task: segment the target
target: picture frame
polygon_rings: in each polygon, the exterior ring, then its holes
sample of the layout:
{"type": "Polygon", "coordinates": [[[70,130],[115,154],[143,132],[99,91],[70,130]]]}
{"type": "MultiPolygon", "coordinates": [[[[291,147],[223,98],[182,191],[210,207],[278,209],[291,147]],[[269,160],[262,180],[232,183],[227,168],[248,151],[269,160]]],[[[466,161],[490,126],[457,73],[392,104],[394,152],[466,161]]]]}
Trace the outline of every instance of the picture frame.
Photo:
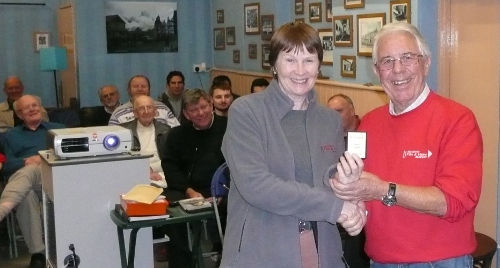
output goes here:
{"type": "Polygon", "coordinates": [[[214,50],[225,50],[225,28],[214,28],[214,50]]]}
{"type": "Polygon", "coordinates": [[[304,14],[304,0],[295,0],[295,14],[297,15],[304,14]]]}
{"type": "Polygon", "coordinates": [[[356,56],[342,55],[341,54],[340,61],[340,75],[343,77],[356,78],[356,56]]]}
{"type": "Polygon", "coordinates": [[[322,22],[322,13],[321,2],[316,2],[314,3],[310,3],[309,6],[309,22],[322,22]]]}
{"type": "Polygon", "coordinates": [[[240,50],[233,50],[233,63],[240,63],[240,50]]]}
{"type": "Polygon", "coordinates": [[[216,13],[217,23],[224,23],[224,10],[217,10],[216,13]]]}
{"type": "Polygon", "coordinates": [[[46,48],[50,46],[51,42],[50,37],[51,39],[51,36],[49,32],[34,32],[33,35],[33,43],[34,51],[38,53],[39,52],[41,48],[46,48]]]}
{"type": "Polygon", "coordinates": [[[334,46],[341,47],[353,47],[353,15],[346,15],[344,16],[333,16],[334,40],[334,46]]]}
{"type": "Polygon", "coordinates": [[[325,20],[328,22],[332,22],[333,18],[332,8],[333,6],[332,1],[334,0],[325,0],[325,20]]]}
{"type": "Polygon", "coordinates": [[[371,14],[365,14],[357,15],[357,55],[371,57],[372,55],[373,39],[376,34],[380,29],[386,22],[386,13],[373,13],[371,14]]]}
{"type": "Polygon", "coordinates": [[[327,29],[318,29],[318,33],[322,43],[323,51],[323,58],[322,65],[333,65],[333,58],[334,38],[333,29],[329,28],[325,28],[327,29]]]}
{"type": "Polygon", "coordinates": [[[296,17],[295,22],[300,23],[305,23],[305,19],[303,18],[297,18],[296,17]]]}
{"type": "Polygon", "coordinates": [[[404,22],[411,23],[411,0],[394,0],[390,1],[390,22],[404,22]]]}
{"type": "Polygon", "coordinates": [[[226,44],[229,45],[234,45],[236,44],[235,27],[226,27],[226,44]]]}
{"type": "Polygon", "coordinates": [[[252,3],[250,4],[244,4],[244,16],[245,34],[250,35],[256,35],[260,34],[260,4],[258,3],[252,3]]]}
{"type": "Polygon", "coordinates": [[[270,44],[261,44],[262,58],[262,69],[271,69],[271,66],[269,62],[270,46],[270,44]]]}
{"type": "Polygon", "coordinates": [[[360,8],[364,8],[365,4],[365,0],[344,0],[344,8],[347,9],[360,8]]]}
{"type": "Polygon", "coordinates": [[[249,44],[248,47],[248,55],[249,59],[257,59],[257,55],[258,53],[257,48],[257,44],[249,44]]]}
{"type": "Polygon", "coordinates": [[[274,33],[275,28],[274,27],[274,15],[261,15],[261,39],[267,41],[271,40],[271,38],[274,33]]]}

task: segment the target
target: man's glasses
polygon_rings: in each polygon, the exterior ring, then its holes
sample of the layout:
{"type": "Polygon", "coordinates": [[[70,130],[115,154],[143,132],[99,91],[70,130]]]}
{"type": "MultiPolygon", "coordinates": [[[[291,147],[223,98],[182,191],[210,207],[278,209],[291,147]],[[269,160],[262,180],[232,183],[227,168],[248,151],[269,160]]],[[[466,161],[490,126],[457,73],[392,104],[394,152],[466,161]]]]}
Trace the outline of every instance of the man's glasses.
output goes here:
{"type": "Polygon", "coordinates": [[[398,59],[388,58],[384,58],[376,62],[375,67],[376,65],[377,69],[382,71],[385,70],[389,70],[393,69],[396,61],[400,61],[401,64],[405,66],[410,66],[418,63],[420,58],[424,56],[423,55],[408,53],[409,54],[405,54],[398,59]]]}
{"type": "Polygon", "coordinates": [[[27,105],[19,109],[18,110],[18,111],[23,112],[28,112],[32,109],[36,109],[40,108],[40,105],[36,103],[32,103],[34,104],[27,105]]]}
{"type": "Polygon", "coordinates": [[[142,113],[146,112],[147,111],[154,111],[154,110],[156,107],[152,105],[147,105],[149,106],[141,106],[135,109],[138,111],[142,113]]]}

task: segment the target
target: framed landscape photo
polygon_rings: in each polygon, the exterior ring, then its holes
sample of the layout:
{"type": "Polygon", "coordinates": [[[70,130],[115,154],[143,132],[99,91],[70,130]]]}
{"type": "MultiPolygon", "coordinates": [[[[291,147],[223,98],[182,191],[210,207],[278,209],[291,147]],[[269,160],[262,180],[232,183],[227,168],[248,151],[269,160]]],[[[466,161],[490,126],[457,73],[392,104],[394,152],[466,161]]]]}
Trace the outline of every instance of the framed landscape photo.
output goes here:
{"type": "Polygon", "coordinates": [[[240,63],[240,50],[233,50],[233,63],[240,63]]]}
{"type": "Polygon", "coordinates": [[[404,22],[411,23],[411,4],[410,0],[393,0],[391,1],[390,2],[390,22],[404,22]]]}
{"type": "Polygon", "coordinates": [[[372,51],[374,38],[377,33],[380,29],[385,24],[386,20],[385,13],[374,13],[372,14],[363,14],[357,16],[357,28],[358,26],[357,35],[357,48],[358,46],[357,54],[360,56],[365,56],[372,57],[372,51]]]}
{"type": "Polygon", "coordinates": [[[270,48],[270,44],[261,44],[262,56],[262,68],[265,69],[270,69],[271,67],[269,61],[270,48]]]}
{"type": "Polygon", "coordinates": [[[334,48],[333,41],[333,31],[330,27],[329,29],[318,29],[318,33],[322,43],[323,51],[323,58],[322,65],[333,65],[333,46],[334,48]]]}
{"type": "Polygon", "coordinates": [[[356,57],[354,56],[341,55],[340,64],[340,73],[342,77],[345,77],[356,78],[356,57]]]}
{"type": "Polygon", "coordinates": [[[333,17],[332,10],[332,1],[334,0],[325,0],[325,17],[327,22],[331,22],[333,17]]]}
{"type": "Polygon", "coordinates": [[[41,48],[46,48],[50,46],[50,33],[48,32],[34,32],[33,35],[33,45],[35,52],[39,52],[41,48]]]}
{"type": "Polygon", "coordinates": [[[258,55],[257,48],[257,44],[249,44],[248,47],[248,55],[249,59],[257,59],[257,53],[258,55]]]}
{"type": "Polygon", "coordinates": [[[235,45],[235,38],[236,40],[235,33],[235,27],[226,27],[226,44],[229,45],[235,45]]]}
{"type": "Polygon", "coordinates": [[[216,15],[217,19],[217,23],[224,23],[224,10],[217,10],[216,13],[217,17],[216,15]]]}
{"type": "Polygon", "coordinates": [[[225,28],[214,28],[214,49],[217,50],[224,50],[225,48],[225,28]]]}
{"type": "Polygon", "coordinates": [[[244,7],[244,16],[245,34],[252,35],[256,35],[260,34],[260,4],[258,3],[253,3],[249,4],[245,4],[244,7]]]}
{"type": "Polygon", "coordinates": [[[296,15],[303,14],[304,14],[304,0],[295,0],[295,13],[296,15]]]}
{"type": "Polygon", "coordinates": [[[274,15],[262,15],[261,18],[261,39],[264,40],[269,41],[274,33],[274,15]]]}
{"type": "Polygon", "coordinates": [[[344,7],[345,9],[360,8],[364,8],[365,4],[365,0],[344,0],[344,7]]]}
{"type": "Polygon", "coordinates": [[[310,3],[309,6],[309,21],[312,22],[322,22],[322,17],[321,2],[318,2],[314,3],[310,3]]]}
{"type": "Polygon", "coordinates": [[[334,45],[341,47],[353,47],[353,15],[348,15],[346,16],[333,16],[334,32],[334,45]]]}

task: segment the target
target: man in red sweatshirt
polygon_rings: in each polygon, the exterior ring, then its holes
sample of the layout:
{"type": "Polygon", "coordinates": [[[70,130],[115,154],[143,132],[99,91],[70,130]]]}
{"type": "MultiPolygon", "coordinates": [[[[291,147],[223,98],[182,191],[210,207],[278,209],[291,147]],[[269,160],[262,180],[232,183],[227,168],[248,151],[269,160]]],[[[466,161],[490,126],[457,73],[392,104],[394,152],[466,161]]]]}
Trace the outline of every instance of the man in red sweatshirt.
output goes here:
{"type": "Polygon", "coordinates": [[[337,196],[345,200],[365,200],[368,212],[365,251],[373,261],[372,268],[388,268],[403,264],[407,267],[472,267],[471,253],[475,250],[476,244],[473,224],[475,211],[480,195],[482,176],[483,147],[481,134],[474,115],[469,109],[451,100],[442,97],[431,91],[425,81],[431,64],[429,47],[415,27],[406,23],[394,23],[384,26],[376,35],[373,48],[373,68],[390,100],[389,104],[376,109],[363,116],[359,130],[367,132],[367,155],[364,162],[358,157],[347,154],[338,167],[340,176],[329,181],[337,196]],[[345,177],[354,179],[346,182],[345,177]]]}

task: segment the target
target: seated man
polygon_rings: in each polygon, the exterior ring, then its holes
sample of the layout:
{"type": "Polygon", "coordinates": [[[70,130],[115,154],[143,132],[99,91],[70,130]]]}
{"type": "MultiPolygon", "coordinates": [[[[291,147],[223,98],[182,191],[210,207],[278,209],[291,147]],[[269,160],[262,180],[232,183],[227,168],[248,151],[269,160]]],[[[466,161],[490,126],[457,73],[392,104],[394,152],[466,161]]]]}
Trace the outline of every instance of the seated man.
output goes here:
{"type": "MultiPolygon", "coordinates": [[[[228,87],[232,89],[232,83],[229,77],[225,75],[221,75],[214,77],[212,81],[212,86],[224,87],[228,87]]],[[[232,90],[233,100],[236,100],[241,95],[235,94],[232,90]]]]}
{"type": "Polygon", "coordinates": [[[341,116],[343,120],[343,124],[344,132],[346,133],[350,131],[356,131],[360,123],[360,119],[358,115],[355,114],[355,110],[353,102],[349,96],[342,94],[337,94],[329,98],[327,103],[328,107],[338,112],[341,116]]]}
{"type": "Polygon", "coordinates": [[[186,120],[182,113],[181,109],[182,103],[182,96],[184,92],[184,86],[185,84],[184,79],[184,75],[179,71],[172,71],[167,74],[166,80],[166,85],[165,92],[158,96],[158,100],[165,104],[174,114],[177,119],[182,123],[186,120]]]}
{"type": "MultiPolygon", "coordinates": [[[[12,76],[7,78],[4,82],[4,92],[7,98],[5,102],[0,103],[0,132],[4,132],[11,128],[15,126],[22,125],[23,121],[14,113],[13,104],[16,101],[23,95],[24,91],[24,87],[22,81],[17,76],[12,76]]],[[[44,121],[49,121],[47,113],[42,106],[42,115],[44,121]]]]}
{"type": "MultiPolygon", "coordinates": [[[[109,125],[117,125],[123,123],[129,122],[135,119],[133,108],[133,102],[136,97],[142,95],[150,96],[150,83],[148,78],[142,75],[136,75],[129,80],[128,84],[127,89],[130,99],[128,102],[118,107],[113,113],[109,121],[109,125]]],[[[179,122],[174,115],[166,105],[160,102],[156,101],[155,103],[157,111],[155,117],[160,123],[165,124],[171,127],[179,126],[179,122]]]]}
{"type": "Polygon", "coordinates": [[[97,126],[104,126],[108,125],[109,120],[112,114],[116,108],[120,106],[120,95],[118,89],[115,85],[110,84],[102,87],[98,90],[98,95],[102,106],[84,107],[80,108],[80,118],[82,127],[97,126]]]}
{"type": "Polygon", "coordinates": [[[12,209],[17,206],[17,217],[21,232],[29,251],[32,255],[31,259],[30,268],[41,267],[45,267],[45,258],[43,254],[45,250],[42,234],[42,227],[39,204],[42,197],[40,158],[37,151],[47,149],[47,132],[51,129],[64,128],[64,125],[50,122],[42,122],[41,102],[38,97],[30,95],[24,95],[18,100],[13,105],[17,115],[23,120],[24,124],[10,129],[5,135],[5,141],[4,145],[5,155],[7,159],[3,166],[3,171],[6,176],[11,176],[0,198],[0,221],[3,220],[12,209]]]}
{"type": "Polygon", "coordinates": [[[262,91],[268,86],[269,86],[269,82],[267,79],[263,78],[256,78],[256,79],[252,81],[251,88],[251,93],[256,93],[262,91]]]}
{"type": "MultiPolygon", "coordinates": [[[[183,99],[183,113],[190,122],[172,129],[167,138],[165,158],[162,159],[162,166],[165,173],[169,189],[164,193],[169,200],[199,197],[207,198],[211,196],[210,189],[212,177],[219,166],[225,162],[221,149],[222,140],[226,130],[227,118],[214,114],[210,96],[204,90],[198,89],[186,90],[183,99]]],[[[169,225],[166,231],[170,239],[168,251],[170,255],[169,268],[187,267],[190,261],[191,254],[188,248],[185,224],[169,225]]],[[[213,250],[221,251],[222,247],[215,221],[208,221],[208,230],[213,246],[213,250]]],[[[225,215],[220,217],[225,219],[225,215]]]]}
{"type": "Polygon", "coordinates": [[[225,84],[215,84],[210,87],[209,93],[212,99],[214,109],[214,113],[220,116],[228,116],[228,110],[234,99],[233,94],[231,88],[225,84]]]}

